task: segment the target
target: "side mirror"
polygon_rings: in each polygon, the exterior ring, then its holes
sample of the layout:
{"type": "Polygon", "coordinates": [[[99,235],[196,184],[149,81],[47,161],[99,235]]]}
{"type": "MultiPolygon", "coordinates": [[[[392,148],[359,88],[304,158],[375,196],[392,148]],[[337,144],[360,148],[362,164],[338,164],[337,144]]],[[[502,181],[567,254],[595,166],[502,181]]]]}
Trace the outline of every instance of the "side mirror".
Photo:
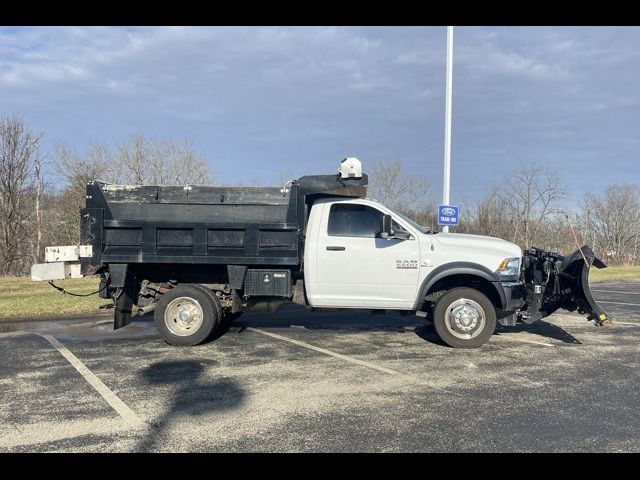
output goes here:
{"type": "Polygon", "coordinates": [[[380,232],[381,238],[391,238],[395,235],[395,231],[392,228],[392,219],[391,215],[383,214],[381,218],[380,232]]]}
{"type": "Polygon", "coordinates": [[[410,233],[406,231],[402,230],[398,230],[400,231],[394,231],[394,236],[392,237],[398,239],[403,240],[407,240],[412,239],[412,237],[410,233]]]}

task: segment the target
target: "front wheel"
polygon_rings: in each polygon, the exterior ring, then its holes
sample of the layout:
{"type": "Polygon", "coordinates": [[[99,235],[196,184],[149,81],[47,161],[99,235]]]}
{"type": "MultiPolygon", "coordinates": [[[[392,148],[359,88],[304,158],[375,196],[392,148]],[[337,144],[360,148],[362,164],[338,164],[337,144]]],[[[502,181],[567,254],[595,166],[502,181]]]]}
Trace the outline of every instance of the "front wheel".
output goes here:
{"type": "Polygon", "coordinates": [[[435,307],[433,320],[435,329],[442,340],[451,347],[458,348],[477,348],[487,342],[491,337],[495,329],[497,318],[495,309],[488,297],[478,290],[467,288],[454,288],[440,297],[435,307]]]}

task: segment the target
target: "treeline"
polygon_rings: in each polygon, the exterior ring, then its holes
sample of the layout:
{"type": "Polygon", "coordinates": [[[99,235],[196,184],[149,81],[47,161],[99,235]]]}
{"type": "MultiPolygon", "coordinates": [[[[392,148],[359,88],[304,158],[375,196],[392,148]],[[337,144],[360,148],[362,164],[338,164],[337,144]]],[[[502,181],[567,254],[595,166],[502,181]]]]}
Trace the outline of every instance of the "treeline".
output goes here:
{"type": "MultiPolygon", "coordinates": [[[[576,243],[590,245],[605,262],[611,265],[640,265],[640,188],[638,184],[618,184],[606,186],[600,193],[589,193],[578,199],[572,198],[558,173],[533,165],[501,175],[505,180],[488,188],[484,196],[473,201],[464,200],[453,203],[461,205],[461,218],[459,227],[450,228],[450,232],[477,234],[498,237],[514,242],[522,248],[538,247],[566,254],[577,249],[576,243]],[[577,207],[567,208],[571,200],[578,200],[577,207]]],[[[392,163],[376,163],[369,167],[369,196],[393,208],[433,231],[437,231],[437,204],[432,195],[430,184],[425,178],[414,175],[405,170],[401,163],[396,161],[392,163]]]]}
{"type": "MultiPolygon", "coordinates": [[[[175,142],[136,136],[114,145],[95,143],[80,152],[65,145],[56,145],[48,152],[42,152],[40,146],[44,134],[34,131],[19,117],[0,117],[0,276],[29,274],[31,264],[42,261],[45,245],[75,245],[79,240],[79,212],[85,203],[86,182],[94,179],[112,183],[181,185],[190,184],[216,184],[216,178],[203,156],[196,152],[189,141],[175,142]]],[[[496,236],[515,242],[524,248],[535,246],[567,254],[574,250],[576,242],[568,225],[570,220],[580,244],[587,243],[609,264],[640,264],[640,191],[637,184],[611,185],[599,193],[590,193],[579,200],[579,207],[570,211],[564,207],[571,200],[562,179],[555,173],[533,165],[514,172],[505,172],[505,181],[489,188],[481,199],[458,202],[462,207],[461,225],[450,231],[496,236]]],[[[404,214],[433,231],[437,230],[436,203],[428,180],[407,171],[399,161],[364,164],[370,178],[369,195],[404,214]]]]}
{"type": "Polygon", "coordinates": [[[112,183],[181,185],[190,184],[212,184],[216,180],[204,157],[195,151],[188,139],[179,143],[134,136],[128,140],[112,146],[102,143],[95,143],[80,152],[65,145],[55,145],[50,152],[41,152],[40,144],[44,134],[33,130],[19,117],[0,117],[0,276],[29,274],[31,265],[43,260],[45,245],[71,245],[79,242],[79,210],[85,206],[86,185],[89,180],[99,180],[112,183]]]}

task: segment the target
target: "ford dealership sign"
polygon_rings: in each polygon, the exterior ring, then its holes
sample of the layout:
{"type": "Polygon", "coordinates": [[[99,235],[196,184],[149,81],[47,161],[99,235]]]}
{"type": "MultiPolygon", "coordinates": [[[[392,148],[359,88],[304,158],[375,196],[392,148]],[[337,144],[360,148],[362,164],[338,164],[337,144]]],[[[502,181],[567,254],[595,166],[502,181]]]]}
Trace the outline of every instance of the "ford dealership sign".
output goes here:
{"type": "Polygon", "coordinates": [[[458,226],[459,218],[459,206],[443,205],[438,205],[438,225],[458,226]]]}

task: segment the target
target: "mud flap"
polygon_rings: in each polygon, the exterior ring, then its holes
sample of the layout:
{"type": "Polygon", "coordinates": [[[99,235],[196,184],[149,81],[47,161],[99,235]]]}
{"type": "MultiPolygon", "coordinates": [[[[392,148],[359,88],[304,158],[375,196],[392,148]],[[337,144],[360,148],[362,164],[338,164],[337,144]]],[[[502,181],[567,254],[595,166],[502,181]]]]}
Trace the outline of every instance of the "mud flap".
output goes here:
{"type": "Polygon", "coordinates": [[[603,261],[596,257],[590,247],[584,246],[562,260],[558,274],[560,291],[559,307],[571,311],[577,310],[580,314],[586,314],[588,320],[595,320],[597,325],[606,326],[613,325],[610,317],[595,300],[590,289],[588,278],[592,266],[600,269],[608,267],[603,261]]]}
{"type": "Polygon", "coordinates": [[[116,289],[115,296],[114,321],[114,330],[127,326],[131,321],[132,311],[136,296],[137,282],[136,277],[129,272],[126,272],[125,277],[124,286],[116,289]]]}

